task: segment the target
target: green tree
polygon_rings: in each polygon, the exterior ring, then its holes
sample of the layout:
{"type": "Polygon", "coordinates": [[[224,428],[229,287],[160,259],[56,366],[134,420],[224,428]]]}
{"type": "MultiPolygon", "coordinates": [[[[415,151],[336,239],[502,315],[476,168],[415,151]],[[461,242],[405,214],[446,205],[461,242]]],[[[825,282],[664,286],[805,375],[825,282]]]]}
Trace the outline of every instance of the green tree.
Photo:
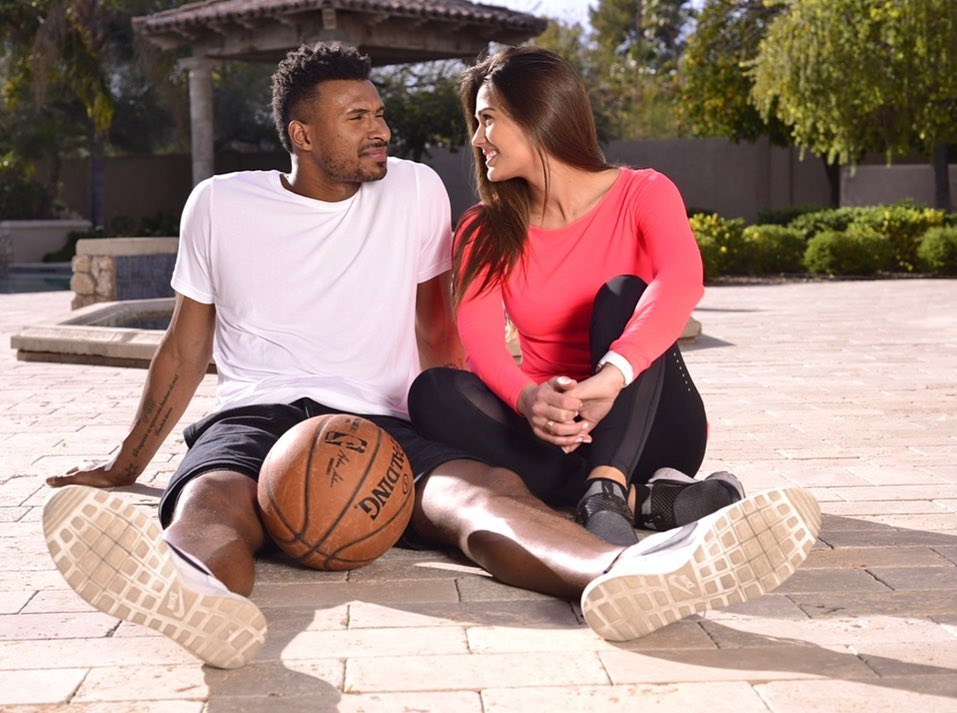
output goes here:
{"type": "Polygon", "coordinates": [[[676,100],[680,84],[678,62],[683,46],[683,39],[690,16],[690,3],[685,0],[600,0],[596,7],[590,10],[590,18],[593,29],[589,80],[613,136],[622,139],[655,138],[680,135],[682,131],[676,100]]]}
{"type": "Polygon", "coordinates": [[[531,44],[553,51],[563,57],[583,78],[587,78],[592,60],[590,59],[591,50],[586,31],[580,23],[570,23],[557,19],[551,19],[543,32],[531,40],[531,44]]]}
{"type": "Polygon", "coordinates": [[[640,43],[643,36],[641,29],[641,17],[640,10],[642,3],[634,0],[600,0],[596,7],[589,8],[589,17],[596,41],[608,49],[615,52],[624,52],[630,47],[640,43]]]}
{"type": "Polygon", "coordinates": [[[691,17],[691,3],[687,0],[599,0],[597,6],[588,12],[597,43],[607,50],[620,55],[630,55],[642,64],[656,71],[672,68],[681,53],[685,28],[691,17]]]}
{"type": "MultiPolygon", "coordinates": [[[[957,17],[952,0],[771,0],[783,10],[773,19],[760,45],[754,72],[753,96],[764,117],[775,115],[790,126],[795,144],[840,163],[854,163],[873,150],[885,153],[887,160],[915,149],[939,156],[948,142],[957,142],[957,17]]],[[[945,173],[946,161],[935,160],[938,207],[949,207],[949,191],[945,173]]]]}
{"type": "Polygon", "coordinates": [[[674,137],[683,133],[676,98],[680,79],[675,58],[680,55],[689,20],[691,3],[684,0],[601,0],[589,11],[592,29],[589,33],[578,23],[570,23],[553,18],[544,32],[532,40],[533,44],[555,51],[567,60],[583,78],[588,89],[600,136],[603,141],[674,137]]]}
{"type": "Polygon", "coordinates": [[[454,151],[468,141],[465,125],[462,119],[458,96],[458,79],[465,67],[459,62],[444,60],[412,65],[399,65],[377,69],[373,76],[383,100],[386,118],[392,131],[392,147],[397,155],[418,161],[430,155],[429,149],[443,147],[454,151]]]}
{"type": "MultiPolygon", "coordinates": [[[[724,137],[732,141],[754,141],[765,135],[775,145],[788,146],[792,144],[790,129],[773,110],[762,115],[752,98],[754,79],[752,70],[763,38],[771,21],[781,10],[781,5],[769,5],[763,0],[707,0],[698,16],[695,32],[688,39],[682,58],[682,77],[681,106],[693,132],[699,135],[724,137]]],[[[832,205],[838,206],[840,197],[840,165],[835,161],[822,157],[825,172],[829,182],[832,205]]]]}
{"type": "Polygon", "coordinates": [[[693,131],[699,135],[725,137],[733,141],[754,141],[766,135],[777,145],[790,145],[788,130],[772,112],[766,120],[751,100],[753,79],[748,72],[757,55],[760,41],[766,32],[767,25],[779,9],[766,6],[764,0],[707,0],[698,15],[695,30],[688,39],[682,59],[683,85],[681,95],[682,107],[693,131]]]}
{"type": "MultiPolygon", "coordinates": [[[[134,15],[169,7],[174,0],[0,0],[0,76],[3,80],[2,123],[16,128],[16,134],[4,146],[6,161],[28,166],[42,164],[53,195],[58,187],[60,160],[80,151],[91,158],[90,218],[94,225],[105,225],[104,158],[111,145],[111,133],[119,109],[142,109],[144,101],[157,108],[160,100],[147,81],[152,75],[140,66],[129,19],[134,15]]],[[[142,125],[156,124],[156,111],[125,112],[116,137],[118,142],[142,143],[142,125]]]]}
{"type": "Polygon", "coordinates": [[[178,65],[178,54],[160,49],[137,37],[133,31],[131,18],[180,5],[180,0],[121,0],[120,13],[111,31],[109,53],[104,57],[106,70],[110,77],[116,111],[108,135],[110,153],[164,153],[185,150],[190,132],[187,75],[178,65]]]}
{"type": "Polygon", "coordinates": [[[600,140],[606,143],[613,135],[613,120],[605,103],[602,99],[600,71],[596,67],[596,50],[593,44],[588,41],[587,33],[580,23],[569,23],[553,18],[543,32],[531,41],[533,45],[556,52],[571,65],[582,78],[587,88],[600,140]]]}
{"type": "MultiPolygon", "coordinates": [[[[10,57],[13,63],[9,71],[14,106],[27,98],[28,87],[38,108],[47,102],[51,88],[62,97],[64,92],[77,100],[85,112],[87,141],[92,166],[91,219],[95,225],[103,225],[102,160],[106,135],[113,120],[115,107],[102,59],[108,40],[111,22],[116,9],[115,2],[92,0],[36,0],[27,7],[14,10],[22,24],[15,30],[5,22],[4,40],[15,48],[10,57]]],[[[10,9],[9,2],[3,9],[10,9]]]]}
{"type": "Polygon", "coordinates": [[[215,144],[217,148],[225,148],[240,151],[282,151],[277,134],[270,101],[271,91],[271,78],[276,66],[266,64],[232,61],[221,64],[213,73],[214,89],[214,112],[215,144]]]}

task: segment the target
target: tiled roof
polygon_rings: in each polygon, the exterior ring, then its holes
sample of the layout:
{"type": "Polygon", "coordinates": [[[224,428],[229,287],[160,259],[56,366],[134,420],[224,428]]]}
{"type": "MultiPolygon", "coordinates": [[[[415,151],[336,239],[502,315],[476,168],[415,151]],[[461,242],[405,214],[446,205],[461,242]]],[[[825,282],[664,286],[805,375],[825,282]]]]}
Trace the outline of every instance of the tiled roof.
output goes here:
{"type": "Polygon", "coordinates": [[[210,24],[273,18],[305,12],[318,12],[324,6],[331,6],[340,11],[364,13],[397,17],[450,22],[463,22],[497,26],[503,29],[522,31],[536,34],[545,29],[546,20],[529,14],[491,5],[475,3],[464,0],[222,0],[204,0],[134,19],[134,23],[138,31],[146,35],[197,28],[210,24]]]}

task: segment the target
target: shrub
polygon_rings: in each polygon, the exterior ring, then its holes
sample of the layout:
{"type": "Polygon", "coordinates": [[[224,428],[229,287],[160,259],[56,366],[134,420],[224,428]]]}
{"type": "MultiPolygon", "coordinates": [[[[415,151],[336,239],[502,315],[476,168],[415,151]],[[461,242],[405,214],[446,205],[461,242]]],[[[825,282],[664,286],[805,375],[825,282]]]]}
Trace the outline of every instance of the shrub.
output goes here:
{"type": "Polygon", "coordinates": [[[109,235],[120,237],[176,237],[179,233],[179,216],[166,213],[160,213],[153,216],[139,216],[117,215],[110,219],[109,226],[109,235]]]}
{"type": "Polygon", "coordinates": [[[782,225],[769,224],[748,226],[743,232],[744,251],[748,258],[749,270],[751,274],[758,275],[803,272],[803,260],[807,245],[800,232],[782,225]]]}
{"type": "Polygon", "coordinates": [[[953,227],[936,227],[928,230],[921,241],[917,251],[917,255],[920,266],[924,269],[933,272],[950,275],[957,275],[957,226],[953,227]]]}
{"type": "Polygon", "coordinates": [[[918,267],[917,250],[923,236],[930,228],[939,227],[944,223],[944,211],[916,206],[906,201],[891,205],[876,206],[862,209],[852,222],[851,227],[858,226],[876,231],[887,239],[893,251],[893,263],[889,268],[906,272],[913,272],[918,267]]]}
{"type": "Polygon", "coordinates": [[[690,224],[701,252],[704,269],[705,279],[711,279],[724,275],[738,275],[747,273],[747,261],[742,234],[744,229],[744,221],[740,219],[726,219],[715,213],[710,214],[695,214],[690,219],[690,224]]]}
{"type": "Polygon", "coordinates": [[[826,209],[803,214],[794,219],[788,226],[798,231],[806,241],[823,232],[841,232],[847,229],[863,209],[855,207],[845,207],[833,209],[826,209]]]}
{"type": "Polygon", "coordinates": [[[805,206],[790,206],[782,208],[762,210],[757,211],[756,220],[756,224],[763,225],[774,225],[787,226],[797,218],[808,213],[819,212],[826,209],[820,206],[803,205],[805,206]]]}
{"type": "Polygon", "coordinates": [[[23,170],[13,166],[0,165],[0,220],[18,220],[45,219],[54,217],[53,201],[45,185],[39,181],[27,175],[23,170]]]}
{"type": "Polygon", "coordinates": [[[893,249],[885,236],[871,229],[857,226],[843,232],[827,231],[818,234],[809,240],[803,263],[809,271],[816,274],[869,276],[886,269],[893,263],[893,249]]]}
{"type": "Polygon", "coordinates": [[[68,233],[66,243],[63,247],[56,251],[45,254],[42,259],[43,262],[70,262],[75,255],[77,243],[80,239],[97,238],[102,238],[106,236],[101,228],[93,228],[85,231],[73,231],[68,233]]]}
{"type": "Polygon", "coordinates": [[[69,261],[75,256],[77,240],[92,238],[123,237],[177,237],[179,232],[179,218],[174,215],[162,213],[149,217],[137,217],[121,215],[113,217],[109,223],[109,230],[105,231],[101,228],[94,228],[88,231],[70,232],[64,247],[57,251],[45,254],[43,258],[43,262],[60,262],[69,261]]]}

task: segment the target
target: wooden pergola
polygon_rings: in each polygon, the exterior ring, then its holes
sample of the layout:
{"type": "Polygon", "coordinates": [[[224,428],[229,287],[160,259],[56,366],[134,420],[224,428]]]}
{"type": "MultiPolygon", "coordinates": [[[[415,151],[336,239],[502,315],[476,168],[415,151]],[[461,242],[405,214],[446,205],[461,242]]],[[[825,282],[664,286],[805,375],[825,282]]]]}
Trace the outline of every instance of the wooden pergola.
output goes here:
{"type": "Polygon", "coordinates": [[[169,50],[189,48],[190,56],[180,61],[189,71],[193,180],[194,184],[214,173],[212,71],[218,62],[232,60],[278,63],[292,47],[324,41],[338,41],[352,45],[369,55],[376,66],[453,58],[472,59],[488,47],[488,43],[519,44],[543,32],[548,21],[523,12],[461,0],[204,0],[132,20],[136,32],[158,47],[169,50]]]}

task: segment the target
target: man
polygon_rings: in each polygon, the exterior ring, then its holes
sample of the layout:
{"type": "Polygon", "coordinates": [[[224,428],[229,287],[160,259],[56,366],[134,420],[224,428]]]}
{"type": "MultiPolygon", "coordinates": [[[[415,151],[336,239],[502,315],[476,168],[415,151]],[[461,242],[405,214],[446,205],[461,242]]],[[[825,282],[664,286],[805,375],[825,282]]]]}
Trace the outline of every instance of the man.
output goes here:
{"type": "Polygon", "coordinates": [[[602,637],[632,639],[696,611],[744,600],[778,586],[801,563],[816,538],[820,515],[813,498],[799,490],[776,491],[742,501],[678,531],[659,533],[625,550],[600,540],[533,498],[518,476],[419,437],[407,420],[407,388],[423,366],[462,365],[462,352],[449,310],[449,200],[436,174],[422,165],[386,157],[390,135],[379,96],[369,78],[370,61],[349,47],[319,45],[291,51],[274,75],[273,107],[280,138],[292,157],[292,172],[242,172],[209,178],[194,189],[183,212],[179,255],[172,282],[177,294],[172,321],[151,364],[135,420],[114,459],[47,480],[60,489],[46,505],[42,522],[52,557],[72,587],[101,611],[159,630],[211,665],[230,669],[250,661],[264,641],[267,623],[247,596],[253,589],[255,554],[266,541],[256,504],[256,480],[262,460],[279,436],[298,421],[323,413],[348,412],[365,416],[390,432],[406,451],[417,479],[416,505],[405,543],[454,546],[505,583],[565,597],[581,597],[587,621],[602,637]],[[213,355],[217,365],[219,410],[186,429],[188,450],[160,502],[161,531],[152,518],[100,488],[133,484],[184,412],[213,355]]]}

